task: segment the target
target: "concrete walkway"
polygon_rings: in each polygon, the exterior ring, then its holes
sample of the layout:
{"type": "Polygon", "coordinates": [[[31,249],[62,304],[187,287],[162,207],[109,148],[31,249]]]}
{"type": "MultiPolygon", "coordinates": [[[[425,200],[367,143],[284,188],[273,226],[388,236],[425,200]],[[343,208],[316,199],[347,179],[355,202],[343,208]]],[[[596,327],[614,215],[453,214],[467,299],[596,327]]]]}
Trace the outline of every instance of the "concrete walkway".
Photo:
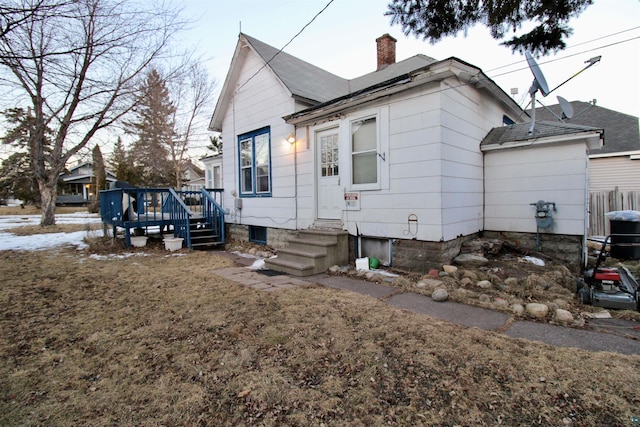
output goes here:
{"type": "Polygon", "coordinates": [[[241,266],[215,270],[214,274],[255,289],[266,291],[274,291],[301,286],[319,285],[361,294],[381,300],[394,307],[429,316],[459,325],[497,332],[513,338],[522,338],[562,347],[574,347],[592,351],[605,351],[631,355],[640,355],[640,323],[616,319],[590,319],[584,329],[559,326],[538,322],[516,320],[506,313],[448,301],[444,302],[436,302],[426,296],[375,283],[345,277],[322,274],[301,278],[294,277],[269,270],[253,270],[248,268],[256,259],[245,258],[225,252],[219,254],[231,259],[241,266]]]}

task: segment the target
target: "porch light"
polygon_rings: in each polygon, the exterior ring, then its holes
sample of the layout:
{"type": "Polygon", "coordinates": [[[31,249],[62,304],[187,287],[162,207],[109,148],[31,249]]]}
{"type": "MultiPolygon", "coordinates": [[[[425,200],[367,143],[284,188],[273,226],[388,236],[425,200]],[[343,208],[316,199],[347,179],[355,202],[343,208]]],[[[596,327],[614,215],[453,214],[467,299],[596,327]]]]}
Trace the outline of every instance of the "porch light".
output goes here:
{"type": "Polygon", "coordinates": [[[287,142],[291,143],[289,144],[294,144],[296,141],[295,135],[291,134],[287,137],[287,142]]]}

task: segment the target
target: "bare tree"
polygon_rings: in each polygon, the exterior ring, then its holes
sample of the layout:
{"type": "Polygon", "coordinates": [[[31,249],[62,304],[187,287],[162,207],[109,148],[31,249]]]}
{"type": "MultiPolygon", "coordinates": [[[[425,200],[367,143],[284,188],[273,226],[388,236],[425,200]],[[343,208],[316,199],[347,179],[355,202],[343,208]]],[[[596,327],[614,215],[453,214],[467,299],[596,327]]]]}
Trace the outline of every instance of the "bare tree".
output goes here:
{"type": "Polygon", "coordinates": [[[215,81],[209,78],[207,71],[203,68],[199,62],[192,62],[190,66],[186,67],[185,75],[177,74],[172,78],[172,96],[175,107],[174,118],[175,136],[170,142],[169,153],[175,176],[175,188],[180,189],[182,185],[183,168],[185,164],[185,158],[191,142],[198,136],[198,132],[206,128],[207,118],[203,113],[208,112],[213,96],[213,91],[215,87],[215,81]]]}
{"type": "Polygon", "coordinates": [[[41,226],[55,224],[55,202],[58,178],[68,160],[86,146],[96,133],[112,125],[130,111],[135,101],[135,92],[140,78],[152,61],[160,59],[169,52],[171,37],[183,27],[177,10],[165,7],[155,8],[156,2],[137,2],[122,0],[47,1],[47,5],[56,7],[55,13],[39,13],[37,6],[43,4],[42,0],[5,0],[4,5],[17,11],[12,21],[16,24],[0,35],[0,87],[6,88],[5,99],[11,99],[32,111],[34,124],[29,135],[28,150],[31,164],[41,197],[42,209],[41,226]],[[45,131],[48,127],[54,131],[48,148],[45,131]]]}

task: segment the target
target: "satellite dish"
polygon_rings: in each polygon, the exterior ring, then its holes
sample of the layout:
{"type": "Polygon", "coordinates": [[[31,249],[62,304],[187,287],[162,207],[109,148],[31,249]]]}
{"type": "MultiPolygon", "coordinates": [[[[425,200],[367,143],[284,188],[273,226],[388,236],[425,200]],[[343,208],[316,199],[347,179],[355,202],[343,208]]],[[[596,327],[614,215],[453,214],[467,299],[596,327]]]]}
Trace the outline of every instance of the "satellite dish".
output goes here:
{"type": "Polygon", "coordinates": [[[532,99],[531,104],[532,106],[531,123],[528,133],[533,135],[535,124],[535,117],[536,101],[535,96],[539,89],[543,96],[545,96],[549,93],[549,87],[543,74],[533,57],[528,51],[525,51],[525,55],[530,69],[534,76],[534,79],[530,88],[529,93],[532,99]]]}
{"type": "Polygon", "coordinates": [[[565,118],[570,119],[573,117],[574,113],[573,106],[564,98],[560,96],[556,96],[559,104],[562,111],[562,116],[563,120],[565,118]]]}
{"type": "Polygon", "coordinates": [[[529,95],[534,95],[537,90],[541,90],[540,91],[544,97],[549,93],[549,88],[545,78],[540,68],[531,54],[527,51],[525,51],[525,55],[530,69],[534,76],[534,80],[530,89],[529,90],[529,95]]]}

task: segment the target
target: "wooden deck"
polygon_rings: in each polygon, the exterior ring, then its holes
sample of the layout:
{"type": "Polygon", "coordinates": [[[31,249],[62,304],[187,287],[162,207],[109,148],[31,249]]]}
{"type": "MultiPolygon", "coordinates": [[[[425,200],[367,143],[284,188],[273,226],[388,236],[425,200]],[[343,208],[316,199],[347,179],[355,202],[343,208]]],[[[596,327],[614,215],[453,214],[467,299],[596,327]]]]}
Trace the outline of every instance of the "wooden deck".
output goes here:
{"type": "Polygon", "coordinates": [[[124,229],[127,248],[131,245],[131,230],[141,231],[148,235],[151,228],[159,227],[160,231],[166,230],[173,233],[174,237],[182,237],[186,248],[195,249],[224,245],[225,240],[224,231],[224,211],[222,207],[222,189],[203,189],[199,191],[176,191],[170,188],[118,188],[100,192],[101,219],[103,223],[113,227],[114,236],[117,236],[117,228],[124,229]]]}

